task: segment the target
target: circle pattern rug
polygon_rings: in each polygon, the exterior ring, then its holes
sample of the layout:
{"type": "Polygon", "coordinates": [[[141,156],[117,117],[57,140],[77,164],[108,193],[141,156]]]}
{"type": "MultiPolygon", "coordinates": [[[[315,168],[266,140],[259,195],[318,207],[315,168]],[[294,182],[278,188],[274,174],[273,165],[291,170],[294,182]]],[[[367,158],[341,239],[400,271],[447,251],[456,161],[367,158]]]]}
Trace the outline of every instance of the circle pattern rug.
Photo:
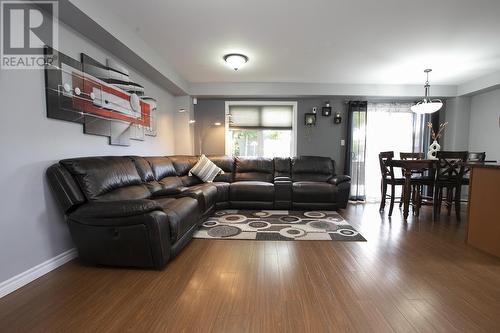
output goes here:
{"type": "Polygon", "coordinates": [[[295,211],[273,210],[221,210],[216,212],[204,222],[194,234],[193,238],[220,239],[238,239],[284,241],[313,240],[346,241],[365,241],[367,240],[336,211],[295,211]]]}

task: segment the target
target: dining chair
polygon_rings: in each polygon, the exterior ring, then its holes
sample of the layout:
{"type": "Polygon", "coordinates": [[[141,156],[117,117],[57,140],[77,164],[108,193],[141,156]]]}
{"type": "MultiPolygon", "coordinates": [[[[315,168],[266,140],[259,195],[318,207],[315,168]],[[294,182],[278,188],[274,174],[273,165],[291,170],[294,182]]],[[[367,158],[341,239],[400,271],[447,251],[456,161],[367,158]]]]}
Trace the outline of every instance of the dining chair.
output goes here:
{"type": "Polygon", "coordinates": [[[403,160],[420,160],[424,159],[424,153],[418,152],[417,153],[411,152],[400,152],[400,159],[403,160]]]}
{"type": "Polygon", "coordinates": [[[446,202],[448,213],[450,216],[453,203],[455,203],[455,209],[457,220],[460,220],[461,189],[465,167],[465,163],[467,160],[468,152],[464,151],[439,151],[436,156],[438,160],[436,164],[436,175],[434,185],[434,217],[435,219],[440,215],[443,198],[443,189],[446,189],[446,202]]]}
{"type": "MultiPolygon", "coordinates": [[[[394,157],[394,151],[387,151],[379,153],[379,161],[381,173],[381,192],[382,196],[379,211],[383,212],[385,208],[385,202],[388,197],[387,193],[387,189],[389,185],[391,186],[390,203],[389,216],[391,216],[393,210],[395,199],[395,194],[396,186],[404,186],[405,180],[404,178],[396,178],[394,174],[394,168],[391,163],[394,157]]],[[[401,204],[403,198],[401,196],[400,202],[401,204]]]]}
{"type": "MultiPolygon", "coordinates": [[[[423,204],[423,198],[427,199],[428,202],[432,197],[423,195],[424,186],[428,186],[431,194],[433,192],[434,178],[434,170],[430,169],[431,170],[416,170],[412,171],[411,183],[412,187],[412,197],[413,209],[416,213],[417,216],[419,216],[419,209],[423,204]]],[[[425,154],[422,152],[400,152],[400,156],[401,160],[422,160],[425,158],[425,154]]]]}
{"type": "MultiPolygon", "coordinates": [[[[486,153],[484,152],[469,152],[467,156],[467,162],[484,162],[486,159],[486,153]]],[[[470,168],[466,166],[464,172],[464,176],[462,180],[462,185],[469,185],[470,181],[470,168]]]]}

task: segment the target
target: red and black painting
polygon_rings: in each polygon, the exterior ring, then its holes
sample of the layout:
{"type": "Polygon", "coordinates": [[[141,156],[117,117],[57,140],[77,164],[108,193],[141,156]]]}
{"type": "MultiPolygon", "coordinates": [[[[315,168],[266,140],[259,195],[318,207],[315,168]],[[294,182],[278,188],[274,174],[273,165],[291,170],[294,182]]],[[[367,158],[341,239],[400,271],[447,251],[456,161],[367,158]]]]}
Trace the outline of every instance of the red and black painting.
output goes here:
{"type": "Polygon", "coordinates": [[[83,124],[84,133],[110,137],[109,144],[126,146],[130,145],[130,139],[137,140],[145,140],[145,135],[156,136],[156,99],[145,95],[144,87],[130,80],[128,70],[115,61],[108,59],[105,65],[82,53],[80,62],[54,50],[51,54],[54,61],[46,65],[45,74],[46,87],[47,117],[64,120],[83,124]]]}

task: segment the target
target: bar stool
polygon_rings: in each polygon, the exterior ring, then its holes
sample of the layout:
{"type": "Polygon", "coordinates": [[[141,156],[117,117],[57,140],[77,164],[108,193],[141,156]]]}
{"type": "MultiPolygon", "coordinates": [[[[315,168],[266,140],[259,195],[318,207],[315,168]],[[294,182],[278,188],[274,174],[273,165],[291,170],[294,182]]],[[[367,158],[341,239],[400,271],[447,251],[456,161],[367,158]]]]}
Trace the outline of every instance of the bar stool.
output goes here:
{"type": "MultiPolygon", "coordinates": [[[[385,202],[388,197],[390,198],[390,204],[389,217],[392,213],[395,200],[395,190],[397,185],[403,187],[405,182],[405,178],[396,178],[394,174],[394,169],[391,163],[394,156],[394,151],[388,151],[379,153],[379,161],[381,172],[381,192],[382,196],[379,211],[383,212],[385,208],[385,202]],[[389,184],[391,187],[391,193],[389,197],[387,194],[387,189],[389,184]]],[[[403,201],[401,197],[400,203],[403,201]]]]}
{"type": "MultiPolygon", "coordinates": [[[[420,170],[418,171],[412,171],[411,185],[412,185],[412,204],[413,209],[417,216],[419,216],[419,209],[422,204],[423,193],[424,186],[429,186],[432,194],[433,189],[434,179],[434,170],[420,170]]],[[[424,160],[425,154],[421,152],[401,152],[400,155],[401,160],[424,160]]]]}
{"type": "Polygon", "coordinates": [[[457,220],[460,220],[460,205],[461,189],[465,167],[465,163],[467,160],[468,152],[464,151],[439,151],[436,156],[438,159],[436,167],[436,178],[434,184],[434,219],[436,219],[440,214],[443,198],[443,189],[446,188],[446,202],[448,213],[450,216],[453,203],[455,203],[455,209],[457,220]]]}
{"type": "MultiPolygon", "coordinates": [[[[469,152],[467,156],[467,162],[484,162],[486,159],[486,153],[484,152],[469,152]]],[[[470,169],[469,167],[465,167],[464,174],[464,176],[462,180],[462,185],[469,185],[470,181],[470,169]]]]}

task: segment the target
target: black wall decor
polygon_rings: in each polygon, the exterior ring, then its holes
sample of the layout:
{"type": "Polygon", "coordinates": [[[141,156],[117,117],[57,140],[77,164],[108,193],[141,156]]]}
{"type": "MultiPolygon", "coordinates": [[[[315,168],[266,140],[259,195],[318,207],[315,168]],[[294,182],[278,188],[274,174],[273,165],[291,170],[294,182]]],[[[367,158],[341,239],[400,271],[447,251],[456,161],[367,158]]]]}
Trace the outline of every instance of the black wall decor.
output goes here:
{"type": "Polygon", "coordinates": [[[322,107],[322,115],[325,116],[331,116],[332,112],[332,109],[328,100],[327,102],[326,100],[325,104],[326,105],[322,107]]]}
{"type": "Polygon", "coordinates": [[[54,50],[46,48],[45,55],[51,54],[54,60],[52,63],[48,63],[45,70],[47,117],[57,119],[80,123],[83,125],[84,133],[110,137],[110,145],[130,145],[129,140],[145,140],[145,135],[156,136],[156,99],[144,95],[144,87],[130,80],[128,70],[109,58],[105,65],[82,53],[80,62],[54,50]]]}
{"type": "Polygon", "coordinates": [[[332,108],[329,106],[325,106],[323,107],[322,108],[322,116],[327,116],[327,117],[331,115],[332,111],[332,108]]]}
{"type": "Polygon", "coordinates": [[[334,124],[341,124],[342,118],[339,112],[338,111],[334,117],[334,124]]]}
{"type": "Polygon", "coordinates": [[[305,113],[305,126],[315,126],[316,124],[316,114],[314,113],[305,113]]]}

